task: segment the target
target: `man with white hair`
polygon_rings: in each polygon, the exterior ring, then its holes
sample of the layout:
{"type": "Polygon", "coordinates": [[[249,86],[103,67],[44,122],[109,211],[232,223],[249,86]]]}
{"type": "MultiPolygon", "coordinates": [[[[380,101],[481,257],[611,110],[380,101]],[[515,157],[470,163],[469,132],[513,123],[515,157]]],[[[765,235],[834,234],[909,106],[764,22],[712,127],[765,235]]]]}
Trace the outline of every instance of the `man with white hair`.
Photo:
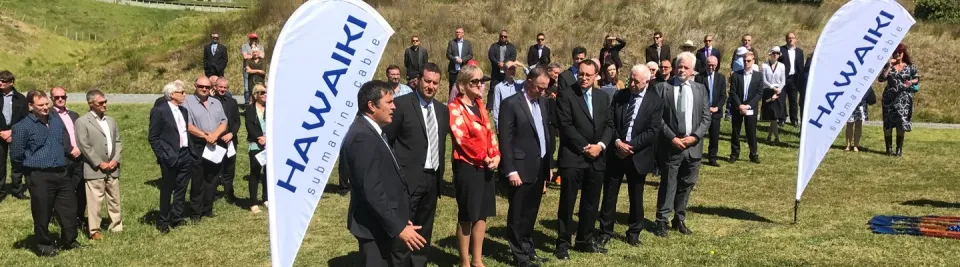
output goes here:
{"type": "Polygon", "coordinates": [[[148,140],[157,158],[161,171],[160,194],[160,212],[156,227],[163,234],[168,233],[171,228],[175,228],[183,223],[183,211],[185,200],[187,184],[189,180],[190,168],[194,160],[188,147],[187,122],[188,113],[186,108],[182,106],[185,100],[183,82],[178,80],[164,85],[163,94],[168,103],[154,106],[150,113],[150,121],[148,131],[148,140]],[[171,204],[171,194],[173,199],[171,204]]]}
{"type": "Polygon", "coordinates": [[[718,57],[710,55],[707,59],[704,72],[697,75],[696,81],[702,84],[707,88],[709,104],[712,118],[709,131],[708,160],[708,165],[716,167],[720,167],[717,161],[718,146],[720,135],[720,125],[724,112],[724,107],[726,103],[726,80],[725,76],[717,71],[719,66],[718,57]]]}
{"type": "Polygon", "coordinates": [[[615,153],[607,153],[607,172],[604,179],[603,198],[599,219],[600,227],[599,245],[604,246],[615,235],[613,233],[618,195],[625,174],[627,178],[629,203],[628,231],[626,231],[627,243],[633,246],[640,246],[639,235],[643,228],[643,192],[646,175],[654,171],[656,160],[655,148],[662,130],[663,100],[657,93],[649,93],[649,84],[652,74],[646,65],[636,65],[631,70],[628,90],[619,90],[614,94],[612,106],[613,114],[615,153]]]}
{"type": "Polygon", "coordinates": [[[677,64],[676,85],[669,83],[658,83],[655,89],[665,99],[666,103],[662,117],[661,143],[658,149],[661,177],[657,203],[656,224],[655,236],[667,237],[667,220],[670,213],[674,212],[673,228],[683,234],[691,234],[685,223],[686,209],[690,194],[697,180],[702,156],[702,141],[711,122],[711,116],[706,88],[701,84],[694,81],[694,70],[697,58],[691,53],[685,52],[677,55],[677,64]]]}
{"type": "Polygon", "coordinates": [[[655,85],[656,81],[656,74],[659,69],[659,65],[657,62],[652,61],[648,62],[644,65],[648,68],[651,75],[651,79],[649,79],[648,84],[651,86],[655,85]]]}

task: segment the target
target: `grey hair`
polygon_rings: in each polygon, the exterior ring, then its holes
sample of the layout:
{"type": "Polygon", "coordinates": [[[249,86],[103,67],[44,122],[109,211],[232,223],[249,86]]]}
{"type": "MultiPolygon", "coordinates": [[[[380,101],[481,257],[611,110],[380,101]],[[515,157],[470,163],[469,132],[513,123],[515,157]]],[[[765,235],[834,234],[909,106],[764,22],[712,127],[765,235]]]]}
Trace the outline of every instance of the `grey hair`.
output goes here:
{"type": "Polygon", "coordinates": [[[644,78],[644,79],[648,80],[650,79],[652,74],[651,74],[649,69],[646,65],[640,64],[636,64],[638,65],[634,65],[631,69],[631,75],[636,72],[640,72],[640,73],[644,78]]]}
{"type": "Polygon", "coordinates": [[[657,62],[651,61],[647,63],[646,62],[646,66],[649,67],[647,68],[652,67],[656,69],[659,69],[659,64],[657,62]]]}
{"type": "Polygon", "coordinates": [[[676,61],[678,64],[683,60],[687,60],[690,62],[691,66],[696,66],[696,60],[697,60],[694,54],[689,52],[682,52],[676,56],[676,61]]]}
{"type": "Polygon", "coordinates": [[[180,80],[177,80],[172,82],[168,83],[163,87],[162,92],[164,96],[168,101],[171,100],[171,95],[175,92],[180,92],[184,91],[183,86],[184,88],[184,82],[180,80]]]}
{"type": "Polygon", "coordinates": [[[562,69],[562,65],[560,63],[556,62],[551,62],[553,63],[548,64],[548,70],[557,69],[562,69]]]}
{"type": "Polygon", "coordinates": [[[100,96],[105,98],[105,96],[103,92],[97,89],[93,89],[89,91],[86,94],[87,103],[91,103],[95,100],[97,96],[100,96]]]}

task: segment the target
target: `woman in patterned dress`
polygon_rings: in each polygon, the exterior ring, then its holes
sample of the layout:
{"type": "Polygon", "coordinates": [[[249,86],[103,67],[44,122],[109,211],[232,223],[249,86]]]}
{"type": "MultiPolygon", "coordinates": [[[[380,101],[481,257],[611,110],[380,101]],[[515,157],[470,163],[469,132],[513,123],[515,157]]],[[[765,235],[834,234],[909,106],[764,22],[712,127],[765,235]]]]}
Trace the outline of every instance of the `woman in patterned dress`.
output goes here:
{"type": "Polygon", "coordinates": [[[850,151],[859,152],[860,143],[862,132],[862,123],[867,119],[868,113],[866,100],[862,100],[859,104],[853,111],[851,117],[848,119],[845,132],[846,146],[845,151],[850,151]]]}
{"type": "Polygon", "coordinates": [[[893,53],[889,63],[885,65],[878,80],[887,84],[882,95],[883,121],[885,143],[887,155],[902,156],[902,149],[905,132],[911,131],[911,120],[913,108],[913,98],[914,92],[912,86],[919,83],[919,74],[909,55],[905,45],[899,44],[893,53]],[[895,127],[897,131],[896,144],[896,152],[891,151],[892,136],[892,132],[895,127]]]}
{"type": "Polygon", "coordinates": [[[456,78],[455,88],[458,93],[448,105],[450,113],[449,123],[452,132],[453,182],[456,192],[455,196],[458,208],[458,220],[456,232],[460,257],[462,266],[484,266],[482,259],[482,247],[486,230],[486,218],[496,215],[495,183],[493,172],[499,166],[500,154],[496,137],[491,127],[491,121],[482,99],[484,82],[488,80],[477,66],[465,65],[456,78]]]}

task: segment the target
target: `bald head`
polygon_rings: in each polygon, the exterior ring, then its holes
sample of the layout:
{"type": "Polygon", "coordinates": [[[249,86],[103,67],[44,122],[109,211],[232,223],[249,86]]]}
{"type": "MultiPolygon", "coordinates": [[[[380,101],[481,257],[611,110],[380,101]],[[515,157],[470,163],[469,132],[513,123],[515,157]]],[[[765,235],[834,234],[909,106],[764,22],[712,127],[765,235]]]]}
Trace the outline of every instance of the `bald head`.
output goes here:
{"type": "Polygon", "coordinates": [[[707,72],[710,73],[716,72],[718,65],[718,60],[716,56],[711,56],[707,58],[707,72]]]}
{"type": "Polygon", "coordinates": [[[205,97],[209,96],[210,90],[213,87],[211,82],[208,77],[203,76],[199,76],[195,81],[195,94],[205,101],[205,97]]]}

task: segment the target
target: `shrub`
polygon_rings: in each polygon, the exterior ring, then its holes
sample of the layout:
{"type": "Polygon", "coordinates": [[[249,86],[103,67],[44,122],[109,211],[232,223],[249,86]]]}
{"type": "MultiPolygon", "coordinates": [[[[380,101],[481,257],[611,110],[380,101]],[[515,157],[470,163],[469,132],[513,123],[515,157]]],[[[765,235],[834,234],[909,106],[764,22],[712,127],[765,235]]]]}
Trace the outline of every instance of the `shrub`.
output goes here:
{"type": "Polygon", "coordinates": [[[960,24],[960,0],[917,0],[914,12],[914,16],[920,19],[947,23],[960,24]]]}

